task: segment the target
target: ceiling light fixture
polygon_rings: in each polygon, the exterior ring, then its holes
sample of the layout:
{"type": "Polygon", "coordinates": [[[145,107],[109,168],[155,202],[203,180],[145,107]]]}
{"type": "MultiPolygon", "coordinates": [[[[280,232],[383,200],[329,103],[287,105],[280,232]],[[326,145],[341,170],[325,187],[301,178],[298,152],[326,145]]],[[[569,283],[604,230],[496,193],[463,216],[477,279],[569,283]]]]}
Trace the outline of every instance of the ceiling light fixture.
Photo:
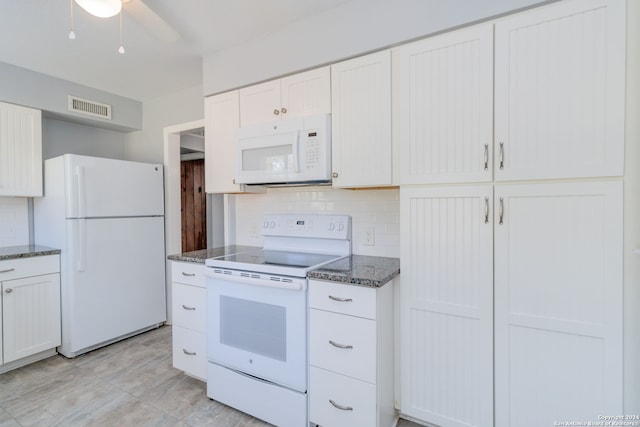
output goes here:
{"type": "Polygon", "coordinates": [[[97,17],[106,18],[114,16],[120,12],[122,8],[121,0],[74,0],[77,4],[89,13],[97,17]]]}
{"type": "Polygon", "coordinates": [[[101,18],[108,18],[119,14],[119,24],[120,46],[118,50],[119,54],[124,54],[125,50],[123,45],[122,14],[122,2],[126,2],[130,0],[69,0],[70,14],[70,19],[71,23],[68,38],[74,40],[76,36],[74,29],[73,1],[76,3],[86,11],[92,15],[101,18]]]}

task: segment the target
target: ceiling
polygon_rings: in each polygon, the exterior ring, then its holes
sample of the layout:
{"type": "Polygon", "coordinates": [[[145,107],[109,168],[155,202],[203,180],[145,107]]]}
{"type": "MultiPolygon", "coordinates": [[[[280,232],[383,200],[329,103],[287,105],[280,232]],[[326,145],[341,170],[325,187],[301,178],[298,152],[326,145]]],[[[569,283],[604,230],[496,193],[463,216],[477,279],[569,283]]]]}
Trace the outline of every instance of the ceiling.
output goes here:
{"type": "Polygon", "coordinates": [[[337,6],[350,0],[130,0],[123,10],[123,32],[125,55],[119,54],[119,16],[104,19],[93,17],[73,3],[75,41],[68,38],[70,26],[70,0],[1,0],[0,5],[0,61],[27,69],[137,100],[143,101],[202,84],[202,56],[239,45],[295,22],[337,6]],[[142,1],[179,34],[178,41],[162,40],[145,26],[134,9],[142,1]]]}

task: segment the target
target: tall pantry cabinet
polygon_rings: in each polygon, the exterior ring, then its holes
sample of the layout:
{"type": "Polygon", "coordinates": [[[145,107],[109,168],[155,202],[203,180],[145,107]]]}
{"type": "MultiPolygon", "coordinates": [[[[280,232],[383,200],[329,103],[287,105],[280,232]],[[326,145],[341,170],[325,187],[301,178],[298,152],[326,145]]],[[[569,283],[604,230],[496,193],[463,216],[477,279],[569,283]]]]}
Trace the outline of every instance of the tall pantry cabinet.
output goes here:
{"type": "Polygon", "coordinates": [[[622,337],[623,313],[622,289],[625,36],[625,0],[574,0],[561,2],[394,49],[394,73],[399,73],[397,121],[406,127],[401,133],[401,254],[403,278],[401,305],[401,407],[404,414],[441,426],[548,426],[557,421],[598,421],[598,415],[623,413],[622,337]]]}

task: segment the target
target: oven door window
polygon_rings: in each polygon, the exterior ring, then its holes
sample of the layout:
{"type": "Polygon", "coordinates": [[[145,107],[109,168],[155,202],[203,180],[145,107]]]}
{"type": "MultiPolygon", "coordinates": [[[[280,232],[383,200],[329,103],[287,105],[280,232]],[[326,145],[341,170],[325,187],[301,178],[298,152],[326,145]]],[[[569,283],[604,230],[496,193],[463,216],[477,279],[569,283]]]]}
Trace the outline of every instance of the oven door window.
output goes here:
{"type": "Polygon", "coordinates": [[[221,344],[284,362],[286,362],[287,355],[286,318],[286,307],[226,296],[220,296],[220,336],[221,344]]]}

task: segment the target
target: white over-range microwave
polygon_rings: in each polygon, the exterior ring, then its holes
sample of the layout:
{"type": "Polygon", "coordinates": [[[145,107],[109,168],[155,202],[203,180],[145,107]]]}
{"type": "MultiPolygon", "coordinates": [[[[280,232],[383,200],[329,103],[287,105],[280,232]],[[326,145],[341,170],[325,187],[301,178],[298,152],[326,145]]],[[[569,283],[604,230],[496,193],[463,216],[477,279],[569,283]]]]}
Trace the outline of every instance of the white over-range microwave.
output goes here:
{"type": "Polygon", "coordinates": [[[240,128],[237,131],[236,182],[243,184],[282,185],[311,184],[323,184],[331,182],[331,130],[330,115],[325,114],[284,120],[276,122],[240,128]]]}

